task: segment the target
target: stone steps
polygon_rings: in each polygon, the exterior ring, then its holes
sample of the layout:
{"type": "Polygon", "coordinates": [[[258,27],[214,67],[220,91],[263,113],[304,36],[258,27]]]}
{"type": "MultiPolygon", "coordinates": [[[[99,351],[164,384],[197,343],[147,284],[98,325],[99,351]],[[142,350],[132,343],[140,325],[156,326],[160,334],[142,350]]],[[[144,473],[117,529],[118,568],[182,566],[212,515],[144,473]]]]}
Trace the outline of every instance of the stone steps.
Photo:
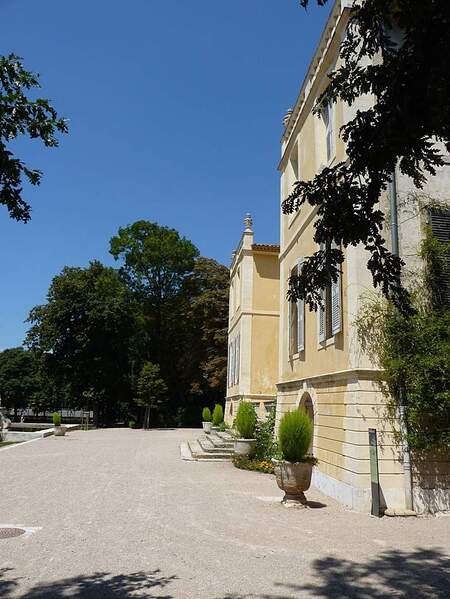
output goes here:
{"type": "Polygon", "coordinates": [[[228,449],[215,448],[211,445],[208,445],[204,440],[202,445],[197,439],[192,441],[182,442],[180,445],[180,458],[185,461],[220,462],[230,461],[233,454],[232,450],[228,449]]]}
{"type": "Polygon", "coordinates": [[[204,434],[195,440],[185,441],[180,444],[180,454],[182,460],[189,461],[230,461],[234,453],[234,439],[230,433],[212,430],[210,434],[204,434]]]}
{"type": "Polygon", "coordinates": [[[201,437],[202,439],[206,439],[208,441],[215,447],[220,449],[225,448],[231,448],[231,450],[234,446],[234,441],[232,440],[225,440],[222,438],[214,434],[209,434],[211,435],[201,437]]]}
{"type": "Polygon", "coordinates": [[[212,434],[224,441],[234,443],[234,437],[229,433],[225,431],[221,432],[222,431],[212,431],[212,434]]]}
{"type": "Polygon", "coordinates": [[[215,453],[227,454],[232,455],[234,450],[233,446],[224,446],[223,441],[222,444],[216,445],[213,440],[207,437],[200,437],[197,441],[203,451],[208,453],[217,454],[215,453]]]}

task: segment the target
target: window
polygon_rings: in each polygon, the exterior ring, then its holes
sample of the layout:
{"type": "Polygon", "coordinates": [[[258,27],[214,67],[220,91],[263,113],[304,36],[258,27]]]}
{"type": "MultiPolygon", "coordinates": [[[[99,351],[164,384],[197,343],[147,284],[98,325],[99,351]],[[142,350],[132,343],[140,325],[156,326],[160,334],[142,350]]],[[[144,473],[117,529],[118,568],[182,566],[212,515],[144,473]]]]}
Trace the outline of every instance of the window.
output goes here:
{"type": "MultiPolygon", "coordinates": [[[[295,302],[288,301],[288,322],[289,332],[288,336],[289,350],[289,354],[293,355],[304,350],[304,340],[305,336],[304,327],[304,300],[299,300],[295,302]]],[[[301,258],[291,271],[291,276],[296,276],[301,268],[302,260],[301,258]]]]}
{"type": "MultiPolygon", "coordinates": [[[[447,244],[450,242],[450,211],[443,209],[430,209],[429,214],[429,218],[433,235],[439,242],[447,244]]],[[[439,279],[439,296],[443,303],[450,307],[450,252],[447,252],[445,256],[445,260],[439,279]]]]}
{"type": "Polygon", "coordinates": [[[239,384],[240,364],[240,334],[238,334],[236,339],[235,342],[235,351],[236,355],[235,362],[235,384],[239,384]]]}
{"type": "Polygon", "coordinates": [[[323,121],[325,126],[326,134],[326,150],[327,164],[331,161],[334,156],[335,152],[334,135],[334,108],[332,103],[328,102],[323,107],[321,113],[323,121]]]}
{"type": "Polygon", "coordinates": [[[240,271],[240,267],[238,267],[236,275],[236,289],[235,287],[236,295],[235,306],[237,311],[239,309],[241,301],[241,284],[240,271]]]}
{"type": "MultiPolygon", "coordinates": [[[[318,318],[318,337],[321,344],[338,333],[342,330],[342,321],[341,278],[341,274],[339,273],[337,280],[325,288],[321,290],[322,307],[317,310],[318,318]]],[[[324,251],[324,246],[321,244],[320,250],[324,251]]]]}
{"type": "Polygon", "coordinates": [[[228,383],[228,387],[232,386],[231,380],[232,364],[231,366],[232,354],[232,344],[230,343],[228,347],[228,356],[227,365],[228,373],[227,377],[228,383]]]}
{"type": "Polygon", "coordinates": [[[228,387],[232,387],[239,382],[240,366],[240,334],[238,334],[233,341],[230,342],[228,349],[228,377],[227,375],[228,383],[228,387]]]}
{"type": "MultiPolygon", "coordinates": [[[[299,160],[299,150],[298,143],[295,143],[290,155],[288,163],[286,168],[285,175],[285,185],[286,187],[284,195],[285,198],[289,196],[292,193],[294,184],[298,181],[300,177],[299,160]]],[[[287,215],[288,219],[288,224],[289,226],[297,214],[297,210],[287,215]]]]}

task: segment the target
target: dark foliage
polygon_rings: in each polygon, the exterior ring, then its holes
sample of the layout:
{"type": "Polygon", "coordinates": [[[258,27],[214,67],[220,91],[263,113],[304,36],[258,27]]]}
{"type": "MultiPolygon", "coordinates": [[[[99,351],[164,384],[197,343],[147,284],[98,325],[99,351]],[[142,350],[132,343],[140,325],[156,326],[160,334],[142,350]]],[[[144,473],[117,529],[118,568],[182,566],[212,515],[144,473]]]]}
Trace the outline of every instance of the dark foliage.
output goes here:
{"type": "Polygon", "coordinates": [[[30,218],[30,206],[24,199],[22,193],[23,179],[34,185],[39,185],[42,174],[39,170],[28,168],[26,164],[14,155],[7,145],[20,136],[26,135],[32,139],[40,139],[46,147],[58,147],[57,132],[67,133],[68,129],[65,120],[59,117],[54,109],[47,100],[42,98],[30,99],[26,94],[29,90],[40,87],[39,76],[24,69],[20,57],[11,54],[7,56],[0,56],[0,203],[6,207],[11,217],[19,221],[27,222],[30,218]]]}

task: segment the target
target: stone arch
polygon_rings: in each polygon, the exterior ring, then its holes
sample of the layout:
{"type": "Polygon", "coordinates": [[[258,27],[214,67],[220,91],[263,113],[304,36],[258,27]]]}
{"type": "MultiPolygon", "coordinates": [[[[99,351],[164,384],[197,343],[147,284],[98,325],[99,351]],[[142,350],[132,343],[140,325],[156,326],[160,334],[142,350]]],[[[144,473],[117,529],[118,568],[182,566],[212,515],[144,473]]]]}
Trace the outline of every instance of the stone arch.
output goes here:
{"type": "Polygon", "coordinates": [[[313,429],[313,433],[309,449],[309,452],[312,456],[314,451],[315,429],[315,422],[314,403],[312,397],[308,391],[304,391],[300,399],[298,407],[299,410],[305,410],[310,419],[312,423],[313,429]]]}

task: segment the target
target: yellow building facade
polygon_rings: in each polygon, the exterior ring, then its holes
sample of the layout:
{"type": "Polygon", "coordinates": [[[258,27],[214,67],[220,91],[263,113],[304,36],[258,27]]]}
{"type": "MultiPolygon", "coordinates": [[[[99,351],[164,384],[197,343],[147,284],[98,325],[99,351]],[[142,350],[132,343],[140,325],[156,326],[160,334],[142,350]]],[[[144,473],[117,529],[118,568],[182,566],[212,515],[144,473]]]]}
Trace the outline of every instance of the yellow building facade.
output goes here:
{"type": "MultiPolygon", "coordinates": [[[[377,383],[380,372],[360,346],[355,323],[364,295],[373,291],[372,277],[367,268],[368,255],[362,246],[346,248],[340,279],[323,293],[324,307],[314,313],[302,302],[292,303],[287,300],[288,279],[301,266],[302,260],[319,249],[313,239],[316,212],[308,204],[292,215],[285,215],[280,211],[280,247],[254,245],[250,220],[246,224],[246,228],[232,262],[230,278],[229,367],[226,419],[231,425],[239,401],[244,398],[253,401],[261,414],[275,402],[277,426],[284,412],[305,408],[314,423],[313,455],[319,460],[313,475],[313,484],[325,494],[358,511],[370,512],[372,499],[369,442],[369,429],[376,429],[378,440],[378,465],[382,507],[400,513],[409,507],[411,493],[415,512],[450,511],[450,461],[447,456],[437,462],[430,458],[428,468],[419,478],[413,467],[413,486],[409,482],[404,463],[405,453],[395,440],[394,429],[400,427],[400,421],[387,420],[385,400],[377,383]]],[[[346,159],[346,148],[338,133],[341,126],[353,118],[358,110],[364,110],[373,103],[371,97],[362,97],[351,107],[341,102],[331,106],[324,106],[320,116],[313,115],[313,107],[328,83],[328,73],[338,65],[339,47],[346,30],[351,1],[336,0],[294,106],[285,117],[279,168],[281,175],[281,203],[289,194],[295,181],[312,179],[321,169],[346,159]]],[[[399,242],[400,255],[406,262],[405,273],[420,266],[419,247],[426,218],[420,210],[412,213],[407,200],[414,187],[407,178],[396,171],[394,192],[398,200],[399,242]]],[[[424,191],[448,207],[450,192],[450,170],[442,167],[424,191]]],[[[388,197],[381,197],[379,207],[387,212],[388,197]]]]}
{"type": "Polygon", "coordinates": [[[245,229],[238,247],[234,253],[230,270],[230,288],[228,342],[228,362],[227,393],[225,411],[225,421],[231,425],[234,419],[239,402],[244,399],[253,402],[260,417],[265,417],[266,411],[275,406],[278,362],[279,298],[279,264],[278,259],[279,245],[255,244],[251,218],[248,214],[244,221],[245,229]]]}

